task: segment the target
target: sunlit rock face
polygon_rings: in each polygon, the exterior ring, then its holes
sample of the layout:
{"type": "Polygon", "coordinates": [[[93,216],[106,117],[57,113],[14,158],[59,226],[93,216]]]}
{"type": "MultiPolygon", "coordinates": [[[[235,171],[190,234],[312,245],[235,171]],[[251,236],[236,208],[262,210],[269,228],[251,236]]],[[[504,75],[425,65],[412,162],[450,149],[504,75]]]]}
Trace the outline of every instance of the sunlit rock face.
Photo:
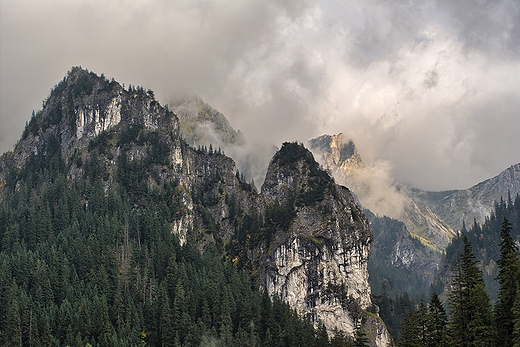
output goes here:
{"type": "Polygon", "coordinates": [[[394,182],[390,176],[390,168],[383,162],[365,166],[353,141],[345,138],[342,133],[337,135],[323,135],[309,141],[309,146],[326,169],[330,171],[339,183],[348,186],[357,197],[362,205],[378,216],[387,216],[403,222],[411,234],[420,239],[428,246],[439,252],[446,248],[455,234],[452,228],[432,209],[415,197],[414,190],[394,182]]]}
{"type": "Polygon", "coordinates": [[[278,295],[301,314],[310,316],[315,323],[323,322],[331,335],[335,328],[353,334],[355,327],[360,324],[369,332],[373,346],[387,346],[391,341],[383,323],[378,319],[377,314],[371,315],[366,311],[378,312],[371,302],[367,266],[372,238],[372,234],[367,219],[355,203],[351,193],[347,188],[336,185],[331,178],[321,170],[308,150],[294,144],[283,146],[271,161],[262,190],[268,206],[283,201],[294,201],[294,210],[291,222],[287,228],[277,230],[272,245],[264,259],[265,263],[261,277],[263,286],[272,295],[278,295]]]}

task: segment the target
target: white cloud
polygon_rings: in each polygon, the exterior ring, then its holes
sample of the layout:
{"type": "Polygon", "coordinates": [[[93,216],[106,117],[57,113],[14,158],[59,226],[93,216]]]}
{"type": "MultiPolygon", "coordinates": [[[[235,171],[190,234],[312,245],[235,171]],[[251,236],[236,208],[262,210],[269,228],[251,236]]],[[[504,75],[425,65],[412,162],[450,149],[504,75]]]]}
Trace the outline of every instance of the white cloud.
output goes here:
{"type": "MultiPolygon", "coordinates": [[[[517,1],[438,1],[428,0],[385,2],[377,0],[360,1],[279,1],[223,0],[209,1],[123,0],[106,2],[101,0],[55,1],[18,0],[1,2],[1,76],[0,151],[9,150],[17,139],[31,113],[71,66],[80,65],[126,84],[137,84],[153,89],[164,103],[176,91],[196,92],[228,117],[232,125],[242,130],[251,143],[263,142],[278,145],[287,140],[305,140],[323,133],[346,133],[354,139],[365,161],[390,160],[397,180],[430,189],[465,188],[520,161],[519,110],[520,102],[520,9],[517,1]]],[[[272,147],[266,145],[262,156],[267,158],[272,147]]]]}

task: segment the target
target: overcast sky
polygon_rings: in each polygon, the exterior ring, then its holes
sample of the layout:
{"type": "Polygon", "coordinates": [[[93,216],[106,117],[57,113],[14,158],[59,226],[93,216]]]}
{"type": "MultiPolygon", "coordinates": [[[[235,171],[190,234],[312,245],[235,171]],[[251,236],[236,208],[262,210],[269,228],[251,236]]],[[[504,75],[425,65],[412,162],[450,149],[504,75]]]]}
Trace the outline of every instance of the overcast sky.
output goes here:
{"type": "Polygon", "coordinates": [[[304,141],[325,133],[334,134],[342,132],[353,139],[366,163],[385,163],[397,181],[432,190],[467,188],[500,172],[520,160],[520,1],[456,0],[381,1],[373,0],[328,1],[278,0],[6,0],[1,2],[1,74],[0,153],[10,150],[19,138],[25,123],[71,67],[78,65],[126,84],[142,85],[153,90],[161,102],[166,103],[175,92],[194,92],[227,116],[232,126],[242,131],[249,143],[272,143],[278,146],[286,140],[304,141]]]}

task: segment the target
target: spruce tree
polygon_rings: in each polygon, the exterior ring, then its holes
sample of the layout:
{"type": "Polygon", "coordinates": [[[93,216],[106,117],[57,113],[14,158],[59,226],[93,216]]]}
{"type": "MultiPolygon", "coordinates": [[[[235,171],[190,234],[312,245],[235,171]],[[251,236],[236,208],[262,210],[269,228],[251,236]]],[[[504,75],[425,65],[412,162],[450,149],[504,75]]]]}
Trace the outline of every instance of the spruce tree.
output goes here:
{"type": "Polygon", "coordinates": [[[361,324],[358,324],[354,332],[354,347],[369,347],[369,340],[367,336],[367,332],[361,327],[361,324]]]}
{"type": "Polygon", "coordinates": [[[170,304],[169,298],[166,291],[166,287],[163,283],[159,288],[159,295],[157,299],[157,314],[158,338],[160,345],[165,347],[169,346],[173,347],[177,336],[174,330],[172,310],[170,304]]]}
{"type": "Polygon", "coordinates": [[[420,343],[422,346],[426,346],[428,337],[428,313],[427,308],[423,301],[421,300],[417,314],[418,335],[418,339],[420,343]]]}
{"type": "Polygon", "coordinates": [[[401,334],[397,342],[397,347],[422,347],[421,342],[419,337],[420,333],[420,329],[418,313],[414,310],[411,310],[406,313],[401,324],[402,324],[401,334]]]}
{"type": "Polygon", "coordinates": [[[457,266],[457,270],[453,277],[452,284],[452,290],[450,294],[451,321],[449,327],[451,338],[451,345],[464,347],[468,347],[477,345],[488,346],[488,340],[489,336],[493,336],[491,321],[492,314],[491,310],[489,297],[485,291],[482,272],[477,266],[477,261],[473,252],[472,247],[465,234],[463,238],[464,247],[463,251],[459,256],[459,260],[457,266]],[[481,339],[485,340],[480,344],[481,339]]]}
{"type": "Polygon", "coordinates": [[[516,347],[520,347],[520,283],[517,289],[517,293],[513,308],[513,317],[514,315],[513,324],[514,322],[513,331],[513,346],[516,347]]]}
{"type": "Polygon", "coordinates": [[[476,347],[492,347],[496,346],[495,342],[496,338],[492,317],[492,310],[488,294],[486,292],[483,285],[479,283],[471,290],[470,301],[472,306],[470,310],[471,312],[471,319],[468,325],[469,340],[471,341],[471,346],[476,347]]]}
{"type": "Polygon", "coordinates": [[[325,326],[323,322],[319,321],[318,328],[316,332],[316,342],[318,346],[329,346],[330,343],[327,331],[325,326]]]}
{"type": "Polygon", "coordinates": [[[448,318],[446,312],[443,305],[440,301],[438,295],[434,293],[431,298],[428,309],[427,328],[428,333],[426,345],[428,347],[448,347],[448,342],[447,330],[448,318]]]}
{"type": "Polygon", "coordinates": [[[520,261],[518,257],[518,249],[511,235],[511,225],[505,216],[500,233],[501,234],[500,253],[500,258],[497,262],[499,271],[497,278],[500,285],[497,302],[495,308],[497,334],[498,332],[497,346],[502,347],[512,346],[513,340],[514,318],[513,310],[514,303],[517,296],[517,291],[520,275],[520,261]]]}
{"type": "Polygon", "coordinates": [[[13,284],[10,290],[8,300],[6,317],[5,320],[6,326],[0,330],[4,334],[3,341],[2,345],[9,346],[22,346],[22,331],[20,311],[19,305],[17,297],[18,293],[18,287],[13,279],[13,284]]]}

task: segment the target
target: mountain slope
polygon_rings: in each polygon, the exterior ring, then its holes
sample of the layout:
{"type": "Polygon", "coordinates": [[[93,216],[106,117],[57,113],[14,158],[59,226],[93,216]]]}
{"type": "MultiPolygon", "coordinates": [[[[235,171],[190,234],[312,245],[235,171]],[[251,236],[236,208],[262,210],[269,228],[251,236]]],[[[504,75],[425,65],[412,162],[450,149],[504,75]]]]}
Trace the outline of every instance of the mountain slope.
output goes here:
{"type": "Polygon", "coordinates": [[[520,164],[513,165],[494,177],[479,183],[474,186],[464,190],[456,190],[436,192],[428,192],[415,189],[411,191],[411,196],[417,203],[430,209],[438,215],[449,225],[455,230],[460,230],[464,221],[470,223],[475,219],[479,222],[483,222],[485,217],[490,214],[495,204],[510,196],[516,196],[520,191],[520,164]]]}
{"type": "Polygon", "coordinates": [[[405,223],[409,232],[420,239],[426,245],[437,251],[444,249],[449,243],[450,239],[454,234],[453,230],[427,206],[418,204],[409,196],[408,189],[396,185],[376,167],[367,167],[363,162],[352,140],[346,141],[342,134],[337,135],[324,135],[309,141],[309,145],[326,169],[330,170],[334,176],[340,183],[350,187],[364,207],[379,215],[385,215],[400,220],[405,223]]]}
{"type": "Polygon", "coordinates": [[[242,133],[239,131],[235,131],[223,114],[214,109],[206,103],[199,97],[194,96],[190,97],[179,97],[174,98],[168,103],[169,109],[175,113],[179,119],[181,128],[181,136],[190,146],[203,145],[208,147],[211,143],[215,148],[220,147],[225,148],[231,146],[239,146],[245,143],[242,133]]]}
{"type": "MultiPolygon", "coordinates": [[[[291,316],[275,294],[280,296],[302,315],[310,314],[314,324],[325,323],[329,333],[337,328],[351,335],[353,324],[361,324],[370,334],[372,346],[384,346],[389,340],[384,324],[367,310],[378,311],[371,304],[366,269],[366,258],[370,249],[371,237],[366,219],[356,206],[348,190],[335,185],[326,172],[320,170],[311,153],[298,144],[285,144],[272,162],[261,193],[240,178],[233,160],[210,148],[193,149],[183,141],[177,115],[158,104],[152,92],[141,87],[124,89],[117,83],[80,68],[74,68],[54,89],[41,110],[30,121],[14,150],[0,158],[0,249],[3,269],[0,281],[1,299],[23,296],[25,303],[9,304],[5,309],[19,312],[22,331],[28,327],[30,308],[41,304],[51,316],[39,315],[38,338],[45,336],[59,344],[85,345],[88,341],[125,344],[202,344],[201,338],[220,343],[277,339],[291,331],[310,331],[304,320],[291,316]],[[279,266],[287,254],[280,251],[295,243],[306,246],[296,251],[312,250],[313,254],[300,253],[307,264],[297,278],[308,286],[296,288],[282,285],[279,266]],[[32,268],[45,263],[44,271],[53,272],[49,286],[28,279],[23,261],[32,268]],[[261,304],[247,288],[264,287],[274,299],[263,299],[261,311],[253,308],[261,304]],[[214,282],[204,280],[211,272],[210,268],[221,268],[214,282]],[[305,305],[291,299],[301,294],[295,290],[304,288],[305,305]],[[274,305],[285,319],[275,323],[272,318],[274,305]],[[327,309],[333,309],[342,319],[338,322],[330,320],[327,309]],[[71,312],[76,312],[64,327],[55,325],[71,312]],[[69,293],[59,288],[58,273],[69,293]],[[335,264],[327,263],[331,256],[339,257],[335,264]],[[71,264],[68,270],[55,264],[71,264]],[[72,295],[77,285],[80,296],[72,295]],[[245,277],[237,278],[238,269],[245,277]]],[[[18,341],[15,329],[3,337],[18,341]]],[[[307,345],[315,344],[312,331],[307,345]]],[[[15,328],[18,322],[4,322],[15,328]]]]}

